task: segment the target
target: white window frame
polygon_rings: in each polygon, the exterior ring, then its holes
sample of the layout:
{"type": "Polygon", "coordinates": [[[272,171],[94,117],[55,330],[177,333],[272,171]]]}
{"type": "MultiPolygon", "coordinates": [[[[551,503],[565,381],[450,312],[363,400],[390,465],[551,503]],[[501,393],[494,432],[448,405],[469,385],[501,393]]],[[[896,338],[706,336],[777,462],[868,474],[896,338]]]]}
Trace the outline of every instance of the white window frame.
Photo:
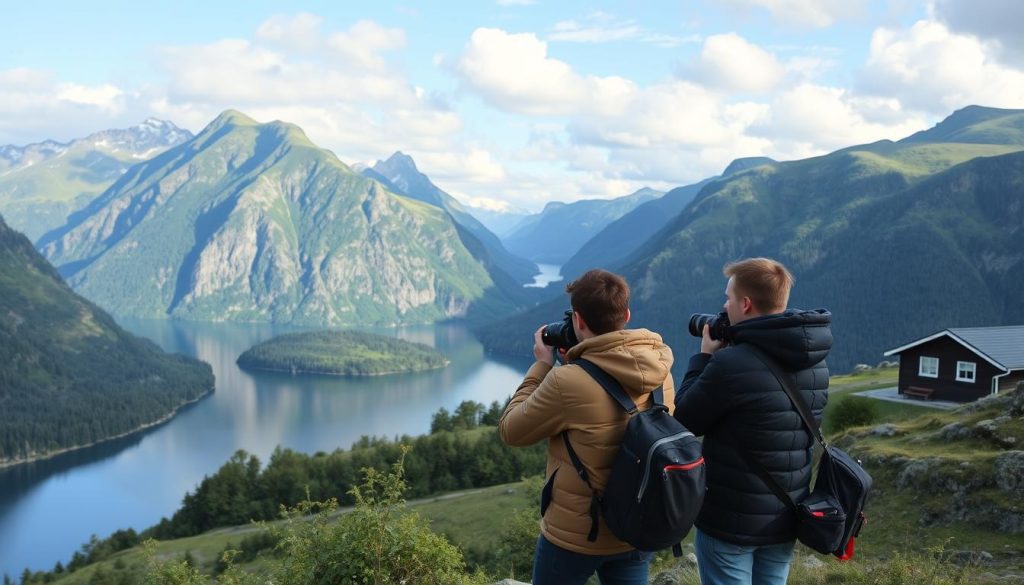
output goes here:
{"type": "Polygon", "coordinates": [[[922,377],[934,378],[938,378],[939,364],[940,366],[939,358],[935,357],[922,355],[919,359],[919,370],[918,375],[922,377]],[[928,373],[925,369],[926,360],[934,360],[934,373],[928,373]]]}
{"type": "Polygon", "coordinates": [[[977,366],[976,362],[957,361],[956,381],[963,382],[975,383],[977,379],[977,366]],[[961,377],[961,369],[966,372],[970,371],[970,377],[961,377]],[[969,368],[963,367],[965,366],[969,366],[969,368]]]}

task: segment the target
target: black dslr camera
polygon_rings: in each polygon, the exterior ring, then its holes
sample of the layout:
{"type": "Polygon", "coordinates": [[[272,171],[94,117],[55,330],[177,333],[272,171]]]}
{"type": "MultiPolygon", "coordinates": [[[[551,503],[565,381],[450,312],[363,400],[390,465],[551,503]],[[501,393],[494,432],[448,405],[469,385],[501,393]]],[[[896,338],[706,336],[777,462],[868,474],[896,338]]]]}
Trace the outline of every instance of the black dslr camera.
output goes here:
{"type": "Polygon", "coordinates": [[[546,345],[567,350],[579,343],[574,330],[572,322],[573,310],[566,310],[562,321],[551,323],[545,326],[542,332],[542,342],[546,345]]]}
{"type": "Polygon", "coordinates": [[[706,323],[709,328],[709,335],[711,339],[716,340],[731,341],[730,321],[727,313],[723,311],[717,315],[696,313],[691,315],[689,322],[689,332],[692,336],[699,337],[703,337],[703,328],[706,323]]]}

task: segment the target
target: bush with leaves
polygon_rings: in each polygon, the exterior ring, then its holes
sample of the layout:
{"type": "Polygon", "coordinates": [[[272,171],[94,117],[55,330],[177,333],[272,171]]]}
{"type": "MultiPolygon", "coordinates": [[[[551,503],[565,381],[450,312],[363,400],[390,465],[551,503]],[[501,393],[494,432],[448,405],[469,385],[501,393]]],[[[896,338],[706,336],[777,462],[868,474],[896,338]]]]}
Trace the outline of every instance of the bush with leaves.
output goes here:
{"type": "Polygon", "coordinates": [[[404,449],[402,455],[389,473],[382,473],[374,469],[364,469],[364,482],[349,491],[356,503],[353,511],[332,520],[338,502],[305,502],[284,512],[287,520],[283,528],[274,528],[284,557],[274,576],[274,583],[282,585],[352,584],[459,585],[485,582],[481,576],[471,577],[466,574],[461,551],[442,537],[432,532],[427,523],[405,506],[404,449]]]}
{"type": "Polygon", "coordinates": [[[878,413],[874,399],[862,397],[848,397],[829,410],[827,415],[830,419],[832,431],[838,432],[854,426],[863,426],[871,424],[877,419],[878,413]]]}

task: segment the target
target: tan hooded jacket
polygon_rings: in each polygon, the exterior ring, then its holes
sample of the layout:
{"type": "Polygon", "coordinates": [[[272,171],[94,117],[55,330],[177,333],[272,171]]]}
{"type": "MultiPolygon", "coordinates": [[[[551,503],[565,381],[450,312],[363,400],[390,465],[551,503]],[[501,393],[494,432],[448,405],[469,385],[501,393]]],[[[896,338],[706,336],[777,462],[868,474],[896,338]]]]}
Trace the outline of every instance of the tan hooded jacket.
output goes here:
{"type": "Polygon", "coordinates": [[[659,335],[645,329],[615,331],[588,339],[570,349],[567,355],[569,364],[553,368],[541,362],[534,363],[504,412],[499,426],[503,442],[513,446],[527,446],[548,438],[548,450],[546,476],[550,482],[554,474],[553,497],[541,522],[541,531],[548,541],[564,549],[588,555],[612,555],[633,550],[632,546],[616,538],[601,518],[596,542],[589,542],[591,491],[574,470],[560,433],[567,429],[573,446],[587,470],[591,484],[599,493],[603,490],[629,416],[591,376],[579,367],[571,364],[571,360],[583,357],[597,365],[621,383],[641,410],[646,410],[652,403],[650,394],[659,387],[663,388],[665,406],[674,409],[674,390],[670,371],[673,361],[672,352],[659,335]]]}

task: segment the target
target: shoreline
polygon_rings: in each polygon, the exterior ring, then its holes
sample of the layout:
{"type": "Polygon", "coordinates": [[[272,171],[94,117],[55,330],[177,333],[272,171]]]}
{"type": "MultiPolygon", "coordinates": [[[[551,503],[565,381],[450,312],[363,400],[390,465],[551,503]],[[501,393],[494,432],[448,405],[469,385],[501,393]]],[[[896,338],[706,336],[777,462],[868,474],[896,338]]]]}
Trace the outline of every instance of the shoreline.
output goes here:
{"type": "Polygon", "coordinates": [[[131,430],[86,444],[68,447],[23,459],[7,461],[0,461],[0,470],[19,465],[41,461],[82,449],[95,446],[109,441],[126,437],[136,433],[142,432],[169,422],[184,408],[192,405],[209,396],[215,391],[215,386],[194,399],[181,403],[169,413],[155,421],[141,425],[131,430]]]}
{"type": "Polygon", "coordinates": [[[444,365],[419,369],[369,373],[363,374],[330,372],[324,371],[277,368],[237,363],[242,370],[249,369],[264,371],[289,373],[290,374],[316,375],[340,377],[368,377],[399,374],[414,373],[443,369],[450,365],[450,360],[445,360],[444,365]]]}

